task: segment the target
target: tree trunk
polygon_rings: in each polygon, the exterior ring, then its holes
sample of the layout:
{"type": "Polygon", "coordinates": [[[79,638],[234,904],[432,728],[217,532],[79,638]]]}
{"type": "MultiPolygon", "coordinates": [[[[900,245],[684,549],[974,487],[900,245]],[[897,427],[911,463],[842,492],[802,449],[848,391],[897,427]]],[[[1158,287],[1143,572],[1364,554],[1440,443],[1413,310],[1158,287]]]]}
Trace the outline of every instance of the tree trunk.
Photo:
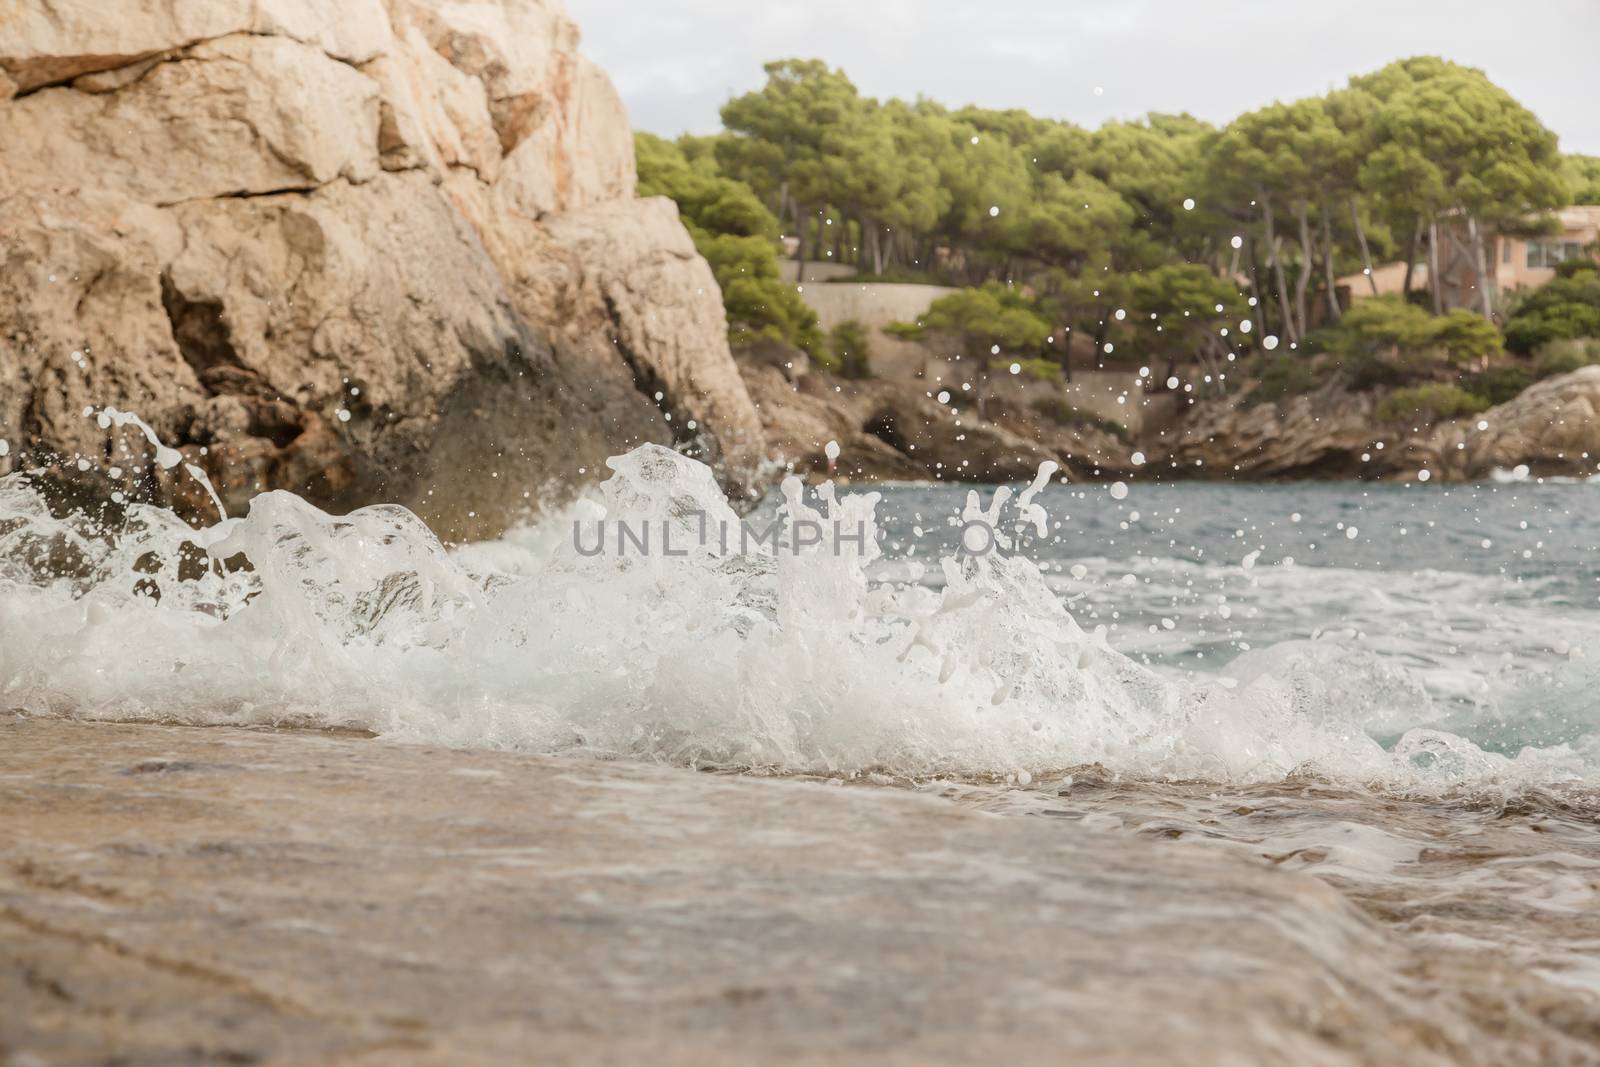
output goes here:
{"type": "MultiPolygon", "coordinates": [[[[1254,307],[1257,329],[1254,337],[1263,336],[1269,332],[1267,304],[1262,298],[1258,282],[1259,265],[1255,240],[1253,236],[1248,241],[1250,269],[1249,273],[1250,293],[1255,302],[1254,307]]],[[[1252,338],[1252,344],[1258,343],[1252,338]]]]}
{"type": "Polygon", "coordinates": [[[1420,217],[1416,220],[1409,244],[1405,271],[1402,287],[1402,299],[1408,299],[1411,292],[1415,265],[1419,251],[1422,234],[1422,221],[1420,217]]]}
{"type": "Polygon", "coordinates": [[[1342,310],[1338,301],[1333,259],[1333,244],[1328,200],[1325,195],[1322,200],[1322,221],[1323,264],[1327,298],[1331,321],[1338,322],[1342,316],[1342,310]]]}
{"type": "Polygon", "coordinates": [[[1301,249],[1301,257],[1295,290],[1295,305],[1297,313],[1300,339],[1305,337],[1309,328],[1307,295],[1310,280],[1313,270],[1314,258],[1308,214],[1308,204],[1302,201],[1297,210],[1301,249]]]}
{"type": "Polygon", "coordinates": [[[1270,263],[1273,269],[1275,280],[1285,331],[1292,343],[1299,341],[1288,300],[1288,291],[1280,253],[1280,245],[1274,230],[1274,219],[1270,201],[1263,192],[1259,194],[1263,210],[1266,238],[1270,263]]]}
{"type": "Polygon", "coordinates": [[[1430,286],[1433,311],[1435,315],[1443,314],[1442,280],[1440,276],[1439,235],[1437,220],[1436,218],[1429,222],[1429,258],[1430,286]]]}
{"type": "Polygon", "coordinates": [[[1480,310],[1486,320],[1493,322],[1492,278],[1488,266],[1483,233],[1474,216],[1468,215],[1468,230],[1474,261],[1480,300],[1480,310]]]}
{"type": "Polygon", "coordinates": [[[807,214],[797,200],[794,207],[797,240],[795,258],[797,263],[796,274],[797,282],[804,283],[806,243],[807,214]]]}
{"type": "MultiPolygon", "coordinates": [[[[1352,219],[1365,270],[1373,295],[1377,296],[1379,292],[1368,244],[1360,216],[1357,199],[1353,196],[1349,198],[1352,219]]],[[[1408,263],[1408,278],[1410,268],[1408,263]]]]}

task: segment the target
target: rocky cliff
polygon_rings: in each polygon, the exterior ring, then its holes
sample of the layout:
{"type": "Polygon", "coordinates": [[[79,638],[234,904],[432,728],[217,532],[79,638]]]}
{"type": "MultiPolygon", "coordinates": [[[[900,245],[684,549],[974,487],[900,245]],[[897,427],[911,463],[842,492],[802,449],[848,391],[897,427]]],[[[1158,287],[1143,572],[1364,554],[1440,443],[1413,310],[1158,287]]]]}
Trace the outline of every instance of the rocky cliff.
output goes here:
{"type": "Polygon", "coordinates": [[[1046,427],[1037,420],[1010,418],[978,421],[971,413],[943,404],[906,382],[840,379],[815,373],[797,374],[748,354],[740,361],[745,383],[756,405],[768,443],[787,465],[806,475],[831,475],[844,481],[919,480],[998,482],[1031,480],[1044,460],[1057,462],[1068,479],[1117,475],[1128,468],[1128,448],[1114,436],[1093,427],[1046,427]],[[841,449],[835,463],[826,458],[829,442],[841,449]]]}
{"type": "Polygon", "coordinates": [[[136,427],[102,427],[84,411],[107,404],[139,413],[212,478],[230,510],[264,488],[291,488],[335,509],[383,499],[409,505],[448,537],[492,534],[553,485],[573,485],[603,472],[604,457],[642,441],[678,441],[716,462],[733,488],[748,488],[762,450],[762,428],[728,351],[718,289],[667,200],[635,200],[631,129],[608,78],[577,53],[577,31],[556,0],[0,0],[0,441],[0,470],[40,469],[41,480],[70,498],[147,497],[215,514],[182,465],[164,469],[136,427]]]}
{"type": "Polygon", "coordinates": [[[1153,459],[1145,472],[1153,477],[1264,478],[1354,478],[1412,481],[1425,469],[1429,480],[1460,482],[1486,479],[1498,469],[1536,476],[1588,477],[1600,472],[1600,366],[1588,367],[1537,383],[1512,400],[1476,416],[1424,425],[1388,422],[1377,417],[1379,394],[1329,389],[1276,403],[1250,403],[1241,398],[1207,401],[1162,436],[1145,444],[1153,459]]]}

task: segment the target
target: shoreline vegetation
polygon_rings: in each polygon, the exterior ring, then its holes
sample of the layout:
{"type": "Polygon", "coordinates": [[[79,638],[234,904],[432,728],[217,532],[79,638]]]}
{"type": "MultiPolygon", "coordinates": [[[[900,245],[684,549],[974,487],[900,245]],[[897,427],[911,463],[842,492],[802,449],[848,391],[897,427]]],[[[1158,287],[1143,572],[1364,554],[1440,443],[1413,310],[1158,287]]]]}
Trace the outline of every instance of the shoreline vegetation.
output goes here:
{"type": "Polygon", "coordinates": [[[1155,115],[1090,130],[1024,113],[862,97],[844,73],[811,59],[768,63],[766,85],[725,105],[723,133],[670,140],[636,133],[640,194],[671,197],[721,287],[732,347],[769,435],[797,469],[824,470],[827,440],[844,445],[844,477],[1006,480],[1051,457],[1076,477],[1311,477],[1484,479],[1497,467],[1540,474],[1594,474],[1600,425],[1540,431],[1549,407],[1600,403],[1600,386],[1578,370],[1600,363],[1600,245],[1572,246],[1544,285],[1503,288],[1495,273],[1513,245],[1559,233],[1562,207],[1600,203],[1600,158],[1560,154],[1554,133],[1480,71],[1428,56],[1398,61],[1322,96],[1264,107],[1218,128],[1187,115],[1155,115]],[[1379,293],[1384,264],[1404,265],[1397,284],[1379,293]],[[851,318],[833,307],[846,302],[866,310],[851,318]]]}

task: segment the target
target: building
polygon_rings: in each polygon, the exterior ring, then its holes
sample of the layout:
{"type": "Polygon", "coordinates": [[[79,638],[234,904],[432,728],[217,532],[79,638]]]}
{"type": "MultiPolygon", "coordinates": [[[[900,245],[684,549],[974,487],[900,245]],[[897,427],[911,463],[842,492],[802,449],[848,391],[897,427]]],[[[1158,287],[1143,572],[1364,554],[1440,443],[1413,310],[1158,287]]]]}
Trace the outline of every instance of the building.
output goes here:
{"type": "Polygon", "coordinates": [[[1562,229],[1559,234],[1541,238],[1527,239],[1499,237],[1495,238],[1496,282],[1500,289],[1505,290],[1540,286],[1553,278],[1555,266],[1564,261],[1595,256],[1593,245],[1600,240],[1600,205],[1585,205],[1566,208],[1556,213],[1562,229]]]}
{"type": "MultiPolygon", "coordinates": [[[[1487,239],[1487,252],[1493,263],[1495,292],[1490,294],[1492,302],[1498,293],[1543,285],[1554,277],[1556,264],[1577,258],[1597,256],[1594,247],[1600,240],[1600,205],[1581,205],[1562,209],[1555,214],[1561,229],[1550,236],[1528,239],[1491,234],[1487,239]]],[[[1482,305],[1477,289],[1477,274],[1465,225],[1453,222],[1440,224],[1440,275],[1445,306],[1477,309],[1482,305]]],[[[1371,283],[1362,272],[1337,279],[1337,286],[1348,291],[1350,300],[1360,300],[1375,295],[1399,294],[1404,283],[1405,263],[1396,261],[1375,267],[1371,283]]],[[[1412,275],[1413,291],[1427,291],[1430,285],[1428,262],[1417,263],[1412,275]]]]}

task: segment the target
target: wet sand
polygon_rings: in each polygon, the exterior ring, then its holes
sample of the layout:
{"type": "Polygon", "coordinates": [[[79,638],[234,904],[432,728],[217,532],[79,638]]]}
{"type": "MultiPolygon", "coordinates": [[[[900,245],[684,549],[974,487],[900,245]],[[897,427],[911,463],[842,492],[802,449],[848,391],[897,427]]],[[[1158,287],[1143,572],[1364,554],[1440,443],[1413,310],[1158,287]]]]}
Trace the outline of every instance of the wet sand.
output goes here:
{"type": "Polygon", "coordinates": [[[1532,1064],[1600,1062],[1600,1003],[1584,984],[1584,944],[1597,936],[1587,818],[1567,810],[1406,807],[1306,783],[1227,793],[1078,777],[1021,791],[982,786],[875,787],[716,775],[645,765],[415,747],[323,733],[73,722],[0,716],[0,1018],[0,1064],[72,1063],[947,1062],[1158,1064],[1532,1064]]]}

